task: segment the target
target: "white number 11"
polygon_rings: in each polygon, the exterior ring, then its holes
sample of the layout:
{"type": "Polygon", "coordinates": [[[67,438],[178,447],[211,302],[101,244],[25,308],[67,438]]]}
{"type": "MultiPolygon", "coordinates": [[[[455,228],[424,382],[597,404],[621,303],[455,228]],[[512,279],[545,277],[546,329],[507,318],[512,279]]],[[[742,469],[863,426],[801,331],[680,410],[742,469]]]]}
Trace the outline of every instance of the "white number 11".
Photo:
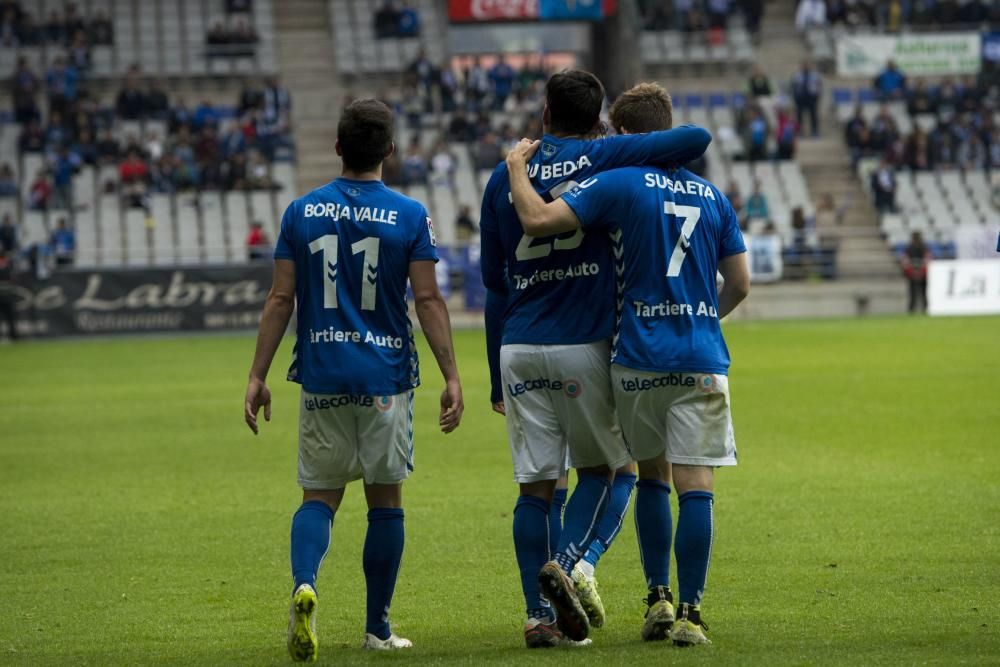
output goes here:
{"type": "Polygon", "coordinates": [[[690,239],[700,219],[701,212],[699,207],[681,205],[677,205],[672,201],[664,201],[664,214],[673,215],[683,219],[681,231],[669,262],[666,277],[678,277],[687,254],[687,251],[690,247],[690,239]]]}
{"type": "MultiPolygon", "coordinates": [[[[337,235],[325,235],[309,243],[309,249],[312,254],[321,253],[324,276],[324,309],[338,309],[337,283],[339,239],[337,235]]],[[[362,278],[361,301],[361,309],[371,311],[376,308],[377,273],[379,258],[379,237],[367,237],[351,245],[352,255],[363,253],[364,274],[362,278]]]]}

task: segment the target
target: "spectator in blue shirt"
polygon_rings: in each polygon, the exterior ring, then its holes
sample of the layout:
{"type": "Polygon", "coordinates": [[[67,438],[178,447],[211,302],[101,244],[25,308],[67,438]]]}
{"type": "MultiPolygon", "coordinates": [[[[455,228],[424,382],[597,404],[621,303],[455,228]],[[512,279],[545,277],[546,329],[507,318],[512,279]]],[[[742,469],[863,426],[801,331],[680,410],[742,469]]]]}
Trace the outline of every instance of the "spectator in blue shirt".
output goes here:
{"type": "Polygon", "coordinates": [[[66,111],[67,106],[76,101],[77,93],[78,76],[76,70],[66,65],[65,59],[61,56],[57,56],[46,75],[46,81],[50,105],[50,110],[66,111]]]}
{"type": "Polygon", "coordinates": [[[767,199],[761,189],[761,183],[759,179],[755,179],[753,192],[747,200],[746,205],[746,214],[748,218],[765,220],[769,218],[769,208],[767,199]]]}
{"type": "Polygon", "coordinates": [[[880,97],[883,101],[904,99],[906,92],[906,77],[898,68],[894,60],[889,60],[886,67],[874,80],[874,86],[880,97]]]}
{"type": "Polygon", "coordinates": [[[509,96],[513,88],[513,84],[515,76],[515,71],[506,61],[504,56],[500,55],[498,61],[489,71],[489,77],[493,85],[494,94],[493,103],[494,110],[498,111],[502,111],[509,96]]]}
{"type": "Polygon", "coordinates": [[[53,174],[53,207],[59,209],[69,209],[72,205],[72,180],[81,163],[79,156],[72,154],[64,144],[59,150],[58,155],[53,162],[52,168],[53,174]]]}
{"type": "Polygon", "coordinates": [[[196,109],[193,116],[193,124],[195,130],[199,130],[207,125],[218,126],[219,114],[209,101],[203,100],[196,109]]]}
{"type": "Polygon", "coordinates": [[[65,126],[63,115],[58,111],[51,111],[49,119],[49,123],[44,132],[44,143],[46,152],[51,156],[55,154],[63,143],[69,140],[70,136],[65,126]]]}
{"type": "Polygon", "coordinates": [[[75,234],[73,230],[67,226],[66,218],[60,218],[58,222],[57,229],[51,234],[50,244],[54,250],[56,265],[61,266],[73,265],[75,252],[75,234]]]}
{"type": "Polygon", "coordinates": [[[17,68],[11,80],[11,87],[14,109],[15,121],[23,125],[40,116],[36,100],[36,94],[39,88],[39,81],[29,66],[26,58],[22,56],[18,60],[17,68]]]}
{"type": "Polygon", "coordinates": [[[406,0],[398,14],[398,36],[402,38],[418,37],[420,33],[420,23],[418,11],[413,8],[408,0],[406,0]]]}

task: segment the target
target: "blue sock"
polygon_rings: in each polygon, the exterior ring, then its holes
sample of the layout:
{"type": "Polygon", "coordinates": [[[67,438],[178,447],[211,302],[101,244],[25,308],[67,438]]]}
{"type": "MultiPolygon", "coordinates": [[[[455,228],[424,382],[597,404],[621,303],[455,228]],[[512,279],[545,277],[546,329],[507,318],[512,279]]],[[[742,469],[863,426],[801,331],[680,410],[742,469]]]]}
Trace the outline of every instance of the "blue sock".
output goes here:
{"type": "Polygon", "coordinates": [[[293,591],[301,584],[308,584],[315,589],[318,571],[330,544],[332,524],[335,512],[323,501],[311,500],[303,503],[293,516],[291,530],[290,555],[292,574],[294,582],[293,591]]]}
{"type": "Polygon", "coordinates": [[[566,506],[563,528],[555,558],[562,569],[569,574],[593,539],[608,502],[610,491],[610,483],[606,476],[593,474],[578,474],[578,483],[566,506]]]}
{"type": "Polygon", "coordinates": [[[592,542],[583,558],[594,567],[600,558],[610,547],[621,528],[637,479],[636,475],[618,473],[613,481],[607,507],[599,525],[596,536],[592,542]]]}
{"type": "Polygon", "coordinates": [[[670,485],[657,480],[640,480],[637,485],[636,504],[634,516],[642,563],[648,588],[659,586],[669,587],[669,568],[672,533],[672,519],[669,499],[670,485]]]}
{"type": "Polygon", "coordinates": [[[549,551],[547,560],[552,558],[557,551],[562,531],[563,521],[563,510],[565,505],[567,494],[567,488],[555,488],[552,499],[549,512],[549,551]]]}
{"type": "Polygon", "coordinates": [[[712,549],[713,535],[713,511],[714,495],[709,491],[689,491],[679,496],[679,513],[675,544],[678,575],[679,602],[696,606],[700,605],[706,583],[712,549]]]}
{"type": "Polygon", "coordinates": [[[552,613],[548,602],[541,597],[538,582],[538,573],[548,559],[549,504],[542,499],[532,495],[520,495],[515,505],[513,519],[513,539],[528,618],[551,619],[552,613]]]}
{"type": "Polygon", "coordinates": [[[375,508],[368,511],[368,528],[363,550],[363,568],[366,580],[367,598],[366,632],[384,640],[390,637],[389,610],[400,565],[404,543],[404,511],[399,508],[375,508]]]}

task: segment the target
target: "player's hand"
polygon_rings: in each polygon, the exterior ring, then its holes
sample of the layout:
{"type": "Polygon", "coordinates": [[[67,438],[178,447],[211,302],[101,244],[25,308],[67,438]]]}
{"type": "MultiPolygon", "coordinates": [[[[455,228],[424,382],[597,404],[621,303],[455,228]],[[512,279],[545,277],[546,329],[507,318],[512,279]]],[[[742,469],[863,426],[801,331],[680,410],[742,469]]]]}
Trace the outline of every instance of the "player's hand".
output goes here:
{"type": "Polygon", "coordinates": [[[501,415],[506,415],[505,406],[504,401],[500,401],[492,403],[492,407],[493,411],[501,415]]]}
{"type": "Polygon", "coordinates": [[[458,380],[447,382],[446,387],[441,396],[441,409],[439,422],[442,432],[449,433],[453,431],[459,426],[464,409],[461,386],[458,380]]]}
{"type": "Polygon", "coordinates": [[[540,144],[540,140],[531,140],[523,137],[518,144],[509,151],[506,157],[506,162],[509,170],[518,169],[524,169],[527,162],[537,151],[540,144]]]}
{"type": "Polygon", "coordinates": [[[258,411],[263,407],[265,420],[270,422],[271,414],[271,393],[265,382],[259,379],[253,378],[249,381],[247,388],[245,402],[245,420],[248,426],[256,436],[259,431],[257,417],[258,411]]]}

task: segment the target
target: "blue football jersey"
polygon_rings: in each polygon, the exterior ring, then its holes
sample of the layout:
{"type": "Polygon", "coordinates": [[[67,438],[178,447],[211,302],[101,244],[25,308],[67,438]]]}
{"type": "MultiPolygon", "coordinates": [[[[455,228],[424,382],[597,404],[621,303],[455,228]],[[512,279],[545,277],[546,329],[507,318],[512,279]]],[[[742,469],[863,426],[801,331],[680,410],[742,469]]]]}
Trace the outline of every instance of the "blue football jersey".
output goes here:
{"type": "MultiPolygon", "coordinates": [[[[481,266],[484,284],[491,291],[504,296],[502,344],[582,344],[611,337],[614,326],[614,300],[613,261],[606,234],[586,234],[580,231],[543,238],[532,238],[525,235],[512,203],[506,163],[501,163],[494,171],[484,194],[481,218],[481,266]]],[[[712,139],[709,133],[699,127],[687,126],[667,131],[590,140],[544,136],[538,151],[527,166],[534,188],[550,201],[590,176],[606,170],[629,165],[656,164],[667,166],[683,164],[702,155],[712,139]]]]}
{"type": "Polygon", "coordinates": [[[709,182],[684,169],[667,171],[655,168],[626,168],[605,172],[583,182],[562,197],[573,210],[585,230],[611,231],[618,271],[618,320],[613,347],[612,362],[628,368],[654,372],[693,372],[727,374],[731,359],[719,323],[716,278],[719,259],[746,251],[735,212],[726,198],[709,182]]]}
{"type": "Polygon", "coordinates": [[[294,261],[296,274],[297,340],[288,379],[302,384],[308,392],[332,394],[395,395],[419,385],[418,365],[405,296],[410,262],[424,260],[437,261],[432,223],[423,204],[389,189],[380,181],[361,181],[339,178],[290,203],[284,214],[273,257],[294,261]]]}

